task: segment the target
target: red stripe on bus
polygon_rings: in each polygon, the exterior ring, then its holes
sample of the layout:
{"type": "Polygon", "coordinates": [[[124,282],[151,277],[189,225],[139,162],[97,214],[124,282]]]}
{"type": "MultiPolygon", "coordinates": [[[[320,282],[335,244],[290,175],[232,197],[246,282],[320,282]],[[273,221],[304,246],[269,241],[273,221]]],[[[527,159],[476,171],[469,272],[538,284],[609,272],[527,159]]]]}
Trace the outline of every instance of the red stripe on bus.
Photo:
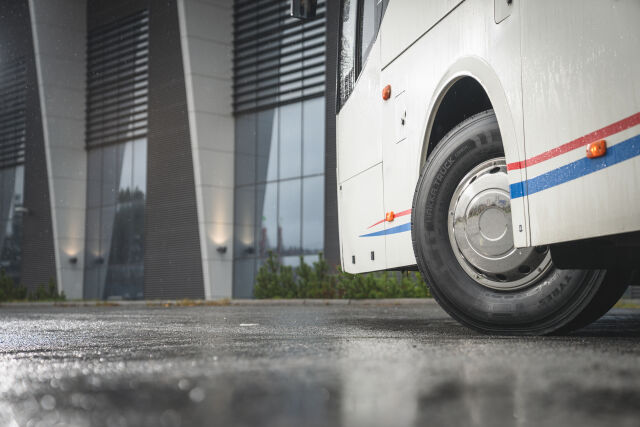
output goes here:
{"type": "Polygon", "coordinates": [[[640,112],[633,115],[572,141],[533,157],[524,161],[511,163],[507,165],[508,170],[515,170],[520,169],[534,165],[550,159],[578,148],[585,146],[593,142],[623,131],[639,124],[640,124],[640,112]]]}
{"type": "Polygon", "coordinates": [[[369,229],[386,221],[385,220],[384,218],[383,220],[381,220],[368,227],[367,229],[369,229]]]}
{"type": "MultiPolygon", "coordinates": [[[[401,216],[405,216],[411,214],[412,209],[407,209],[409,210],[402,211],[394,214],[395,219],[396,218],[401,216]]],[[[383,219],[368,227],[367,229],[369,229],[386,221],[383,219]]]]}

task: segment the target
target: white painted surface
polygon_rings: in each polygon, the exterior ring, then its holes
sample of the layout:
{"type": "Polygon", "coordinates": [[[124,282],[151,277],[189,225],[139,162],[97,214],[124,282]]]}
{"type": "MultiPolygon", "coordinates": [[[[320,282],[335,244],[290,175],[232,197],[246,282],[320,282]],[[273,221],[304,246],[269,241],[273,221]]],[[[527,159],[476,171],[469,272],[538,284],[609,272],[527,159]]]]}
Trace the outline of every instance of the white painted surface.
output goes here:
{"type": "Polygon", "coordinates": [[[85,89],[86,13],[86,2],[82,0],[30,0],[29,5],[33,34],[48,174],[58,289],[71,298],[83,298],[83,281],[86,186],[86,157],[84,133],[85,89]],[[74,257],[78,259],[74,265],[68,261],[74,257]]]}
{"type": "MultiPolygon", "coordinates": [[[[636,0],[567,0],[560,2],[549,0],[529,0],[523,2],[523,80],[526,144],[526,158],[535,156],[640,112],[640,29],[640,3],[636,0]]],[[[638,230],[640,226],[640,157],[634,158],[529,196],[532,244],[537,245],[638,230]]],[[[527,178],[531,179],[585,157],[585,146],[527,168],[527,178]]],[[[609,148],[640,133],[640,125],[605,138],[609,148]]]]}
{"type": "MultiPolygon", "coordinates": [[[[381,48],[379,69],[373,70],[366,66],[352,95],[338,115],[339,186],[350,182],[370,167],[372,129],[381,129],[383,189],[377,185],[378,176],[359,181],[359,192],[382,191],[356,204],[342,197],[339,201],[344,267],[350,263],[349,252],[363,251],[372,242],[360,237],[367,225],[364,219],[372,209],[374,200],[383,199],[385,212],[409,209],[425,154],[425,147],[438,106],[447,90],[457,79],[468,76],[477,80],[487,92],[495,111],[502,136],[507,163],[520,162],[640,112],[640,59],[638,22],[640,18],[640,3],[634,0],[515,1],[509,6],[498,0],[434,1],[397,0],[390,2],[378,38],[381,48]],[[391,103],[375,99],[386,84],[392,85],[392,95],[403,93],[391,103]],[[406,129],[398,125],[399,111],[407,107],[406,129]],[[371,87],[379,74],[379,86],[371,87]]],[[[640,156],[610,167],[531,195],[511,200],[515,246],[537,245],[640,230],[640,156]]],[[[509,183],[514,184],[531,179],[585,157],[585,147],[581,147],[539,164],[509,172],[509,183]]],[[[386,242],[386,268],[415,264],[409,232],[377,237],[386,242]]],[[[640,134],[640,124],[606,138],[609,148],[640,134]]]]}
{"type": "Polygon", "coordinates": [[[358,237],[369,232],[377,231],[381,228],[367,228],[384,218],[384,210],[382,186],[382,164],[380,163],[342,183],[339,193],[339,202],[341,206],[341,211],[349,215],[341,215],[340,230],[342,247],[343,269],[350,273],[359,273],[368,271],[381,270],[387,268],[385,257],[385,239],[378,237],[358,237]],[[374,252],[374,260],[371,260],[371,252],[374,252]]]}
{"type": "Polygon", "coordinates": [[[206,299],[232,297],[233,247],[234,163],[234,120],[232,114],[232,0],[179,0],[178,5],[182,49],[189,115],[189,122],[195,178],[200,241],[206,299]],[[226,252],[222,254],[216,250],[220,247],[226,247],[226,252]]]}
{"type": "MultiPolygon", "coordinates": [[[[399,1],[390,1],[384,19],[384,25],[394,29],[392,33],[387,33],[386,37],[381,37],[382,50],[381,50],[383,66],[389,63],[406,49],[419,37],[424,34],[441,19],[464,0],[401,0],[399,1]]],[[[493,16],[493,4],[491,12],[493,16]]]]}
{"type": "Polygon", "coordinates": [[[350,97],[346,104],[341,109],[337,118],[337,133],[339,137],[337,141],[337,159],[338,181],[343,182],[370,167],[382,161],[380,117],[380,109],[382,101],[382,89],[380,81],[380,63],[379,59],[380,45],[377,40],[371,49],[369,57],[350,97]]]}
{"type": "MultiPolygon", "coordinates": [[[[494,0],[440,1],[396,0],[389,3],[374,49],[350,98],[338,115],[338,146],[339,184],[362,172],[378,159],[382,162],[383,194],[378,195],[384,205],[382,216],[389,211],[400,212],[411,208],[418,177],[424,161],[425,147],[438,106],[448,90],[458,79],[469,76],[475,79],[485,88],[494,107],[503,138],[508,162],[523,160],[524,153],[521,84],[519,8],[516,2],[511,9],[511,18],[495,24],[494,0]],[[383,102],[380,91],[389,83],[392,89],[392,99],[383,102]],[[377,136],[381,152],[372,147],[373,135],[377,136]],[[402,127],[398,122],[406,110],[406,123],[402,127]],[[374,55],[379,44],[381,61],[376,61],[374,55]]],[[[386,242],[386,269],[415,264],[410,231],[371,238],[361,238],[368,225],[362,218],[372,207],[365,204],[353,204],[350,209],[340,206],[340,221],[360,221],[360,226],[342,230],[341,247],[354,247],[363,252],[376,239],[386,242]]],[[[527,220],[525,199],[512,206],[516,245],[527,245],[527,220]]],[[[407,216],[377,226],[376,231],[404,224],[411,219],[407,216]]],[[[521,170],[510,174],[510,181],[514,183],[522,180],[521,170]]],[[[362,181],[360,191],[371,192],[375,187],[362,181]]],[[[346,251],[342,259],[346,268],[350,261],[346,251]]]]}

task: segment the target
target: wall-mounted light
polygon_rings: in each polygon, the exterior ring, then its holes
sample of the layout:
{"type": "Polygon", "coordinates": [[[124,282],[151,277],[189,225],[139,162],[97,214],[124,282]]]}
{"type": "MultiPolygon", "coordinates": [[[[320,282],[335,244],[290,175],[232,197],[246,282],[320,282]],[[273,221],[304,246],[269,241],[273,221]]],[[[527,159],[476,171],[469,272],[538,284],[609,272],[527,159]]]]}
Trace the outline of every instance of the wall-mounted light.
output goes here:
{"type": "Polygon", "coordinates": [[[74,265],[77,264],[78,260],[79,259],[75,256],[68,258],[69,263],[74,265]]]}
{"type": "Polygon", "coordinates": [[[216,250],[219,254],[225,254],[227,251],[227,247],[225,246],[218,246],[216,250]]]}
{"type": "Polygon", "coordinates": [[[16,213],[22,214],[25,215],[30,215],[31,211],[27,207],[23,206],[15,206],[14,211],[16,213]]]}

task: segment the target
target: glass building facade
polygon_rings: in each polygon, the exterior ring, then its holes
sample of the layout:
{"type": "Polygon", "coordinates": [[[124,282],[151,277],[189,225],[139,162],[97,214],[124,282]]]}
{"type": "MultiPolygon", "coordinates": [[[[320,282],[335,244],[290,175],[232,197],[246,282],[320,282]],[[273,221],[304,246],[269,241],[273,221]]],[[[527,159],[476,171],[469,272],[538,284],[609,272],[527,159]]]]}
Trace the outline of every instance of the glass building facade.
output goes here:
{"type": "Polygon", "coordinates": [[[84,291],[85,298],[112,299],[142,299],[144,289],[144,223],[147,163],[148,46],[149,18],[145,10],[88,32],[87,132],[87,178],[86,245],[84,291]]]}
{"type": "Polygon", "coordinates": [[[0,200],[0,212],[1,216],[0,221],[0,268],[16,283],[20,283],[21,263],[21,252],[23,228],[22,214],[21,210],[23,202],[24,188],[24,165],[19,165],[0,170],[0,185],[2,189],[2,196],[0,200]]]}
{"type": "Polygon", "coordinates": [[[233,296],[239,298],[251,298],[257,270],[270,252],[277,253],[285,265],[297,265],[302,255],[307,263],[315,261],[324,246],[325,100],[324,96],[325,38],[324,2],[319,1],[318,19],[303,23],[288,17],[288,0],[278,0],[256,7],[253,2],[236,2],[234,9],[234,108],[236,120],[235,129],[235,186],[234,275],[233,296]]]}
{"type": "Polygon", "coordinates": [[[304,254],[306,262],[313,262],[323,249],[324,201],[324,97],[319,97],[254,113],[244,114],[236,119],[236,141],[235,254],[235,297],[251,297],[256,270],[270,251],[277,253],[285,264],[294,265],[298,263],[300,256],[304,254]]]}
{"type": "Polygon", "coordinates": [[[26,134],[25,98],[26,94],[25,65],[22,59],[11,61],[0,62],[0,238],[0,269],[16,283],[20,282],[22,250],[23,216],[25,211],[23,207],[24,193],[24,169],[26,134]]]}
{"type": "Polygon", "coordinates": [[[90,260],[85,267],[85,294],[89,298],[112,298],[137,299],[143,297],[144,216],[146,184],[146,139],[140,139],[91,150],[88,154],[88,167],[89,173],[87,207],[87,260],[90,260]]]}
{"type": "Polygon", "coordinates": [[[284,264],[311,263],[324,251],[332,265],[338,260],[337,235],[334,193],[335,180],[334,129],[325,123],[325,114],[332,115],[330,96],[326,94],[326,0],[319,0],[317,18],[302,22],[289,17],[290,0],[192,0],[160,2],[123,0],[76,2],[63,9],[51,2],[4,2],[9,13],[16,4],[22,7],[1,28],[16,40],[33,42],[33,49],[16,42],[14,49],[0,56],[0,269],[32,290],[52,280],[70,298],[107,299],[251,298],[257,272],[270,252],[276,252],[284,264]]]}

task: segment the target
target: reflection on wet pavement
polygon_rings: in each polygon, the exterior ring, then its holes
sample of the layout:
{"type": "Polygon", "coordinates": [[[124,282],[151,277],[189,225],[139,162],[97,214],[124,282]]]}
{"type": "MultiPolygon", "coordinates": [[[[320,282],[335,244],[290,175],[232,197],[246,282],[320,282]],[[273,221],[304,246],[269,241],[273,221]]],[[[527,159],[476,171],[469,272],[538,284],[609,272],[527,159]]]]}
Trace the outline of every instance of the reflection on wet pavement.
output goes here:
{"type": "Polygon", "coordinates": [[[0,425],[71,425],[144,426],[236,425],[289,426],[341,425],[348,426],[497,425],[638,425],[640,413],[640,310],[615,310],[595,325],[568,337],[523,338],[482,336],[467,330],[448,318],[434,303],[410,305],[364,306],[259,306],[172,308],[132,307],[0,308],[0,425]]]}

